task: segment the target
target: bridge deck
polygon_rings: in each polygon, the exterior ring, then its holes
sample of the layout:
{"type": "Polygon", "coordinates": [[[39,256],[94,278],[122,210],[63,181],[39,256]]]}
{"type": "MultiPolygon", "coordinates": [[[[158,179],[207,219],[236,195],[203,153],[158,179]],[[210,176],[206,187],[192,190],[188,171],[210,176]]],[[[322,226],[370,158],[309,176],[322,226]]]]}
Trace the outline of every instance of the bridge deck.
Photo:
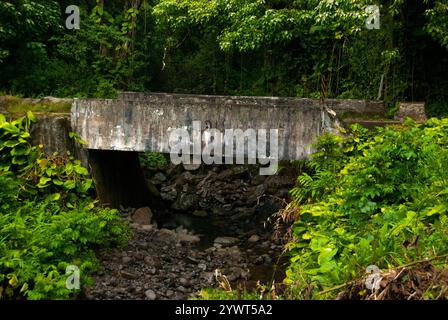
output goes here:
{"type": "MultiPolygon", "coordinates": [[[[207,125],[222,132],[226,129],[278,129],[279,143],[279,160],[303,159],[312,152],[311,145],[319,134],[334,127],[334,118],[318,100],[294,98],[212,96],[169,94],[122,93],[117,100],[105,99],[74,99],[71,113],[72,127],[87,143],[87,148],[101,150],[144,151],[169,152],[169,130],[175,128],[185,128],[191,132],[193,121],[201,121],[203,126],[207,125]]],[[[369,107],[365,101],[352,100],[349,104],[346,100],[330,100],[325,103],[334,110],[343,109],[348,112],[355,110],[363,112],[369,107]]]]}

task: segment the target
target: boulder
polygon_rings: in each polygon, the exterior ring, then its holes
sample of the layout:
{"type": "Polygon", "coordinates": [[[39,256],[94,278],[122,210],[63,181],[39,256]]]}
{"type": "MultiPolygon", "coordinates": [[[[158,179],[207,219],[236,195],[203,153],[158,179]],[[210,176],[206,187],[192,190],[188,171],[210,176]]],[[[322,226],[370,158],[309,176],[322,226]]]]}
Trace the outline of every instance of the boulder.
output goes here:
{"type": "Polygon", "coordinates": [[[151,209],[148,207],[143,207],[136,210],[132,217],[133,222],[143,225],[150,225],[151,223],[152,217],[153,215],[151,209]]]}
{"type": "Polygon", "coordinates": [[[238,238],[232,237],[217,237],[214,241],[215,244],[218,244],[224,247],[231,246],[238,244],[240,240],[238,238]]]}
{"type": "Polygon", "coordinates": [[[248,240],[248,242],[252,242],[252,243],[256,242],[260,240],[260,237],[256,234],[252,235],[248,240]]]}
{"type": "Polygon", "coordinates": [[[145,295],[148,300],[156,300],[157,297],[156,296],[155,292],[152,290],[150,289],[145,291],[145,295]]]}

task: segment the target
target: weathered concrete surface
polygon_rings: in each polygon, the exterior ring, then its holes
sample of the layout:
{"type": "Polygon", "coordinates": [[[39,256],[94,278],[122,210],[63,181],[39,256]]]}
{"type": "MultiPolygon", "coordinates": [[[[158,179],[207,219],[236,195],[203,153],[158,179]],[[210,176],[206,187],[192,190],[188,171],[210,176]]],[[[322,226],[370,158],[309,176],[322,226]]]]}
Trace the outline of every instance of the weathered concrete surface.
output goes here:
{"type": "Polygon", "coordinates": [[[72,127],[87,143],[87,148],[98,150],[144,151],[169,152],[169,129],[180,128],[186,128],[191,132],[193,121],[201,121],[202,125],[218,129],[222,132],[226,129],[278,129],[279,137],[279,160],[286,160],[301,159],[309,155],[312,151],[311,145],[317,136],[326,131],[332,131],[337,124],[337,120],[318,100],[308,99],[265,97],[202,96],[196,95],[122,93],[118,100],[102,99],[96,99],[74,100],[72,110],[72,127]]]}
{"type": "Polygon", "coordinates": [[[31,136],[31,144],[36,145],[42,145],[45,153],[49,155],[57,154],[63,156],[70,154],[79,159],[84,166],[88,167],[88,155],[87,150],[82,148],[74,142],[74,140],[69,137],[69,133],[72,131],[70,117],[70,113],[35,113],[37,120],[36,122],[32,124],[30,132],[31,136]]]}
{"type": "Polygon", "coordinates": [[[425,122],[427,119],[425,111],[425,103],[423,102],[402,102],[400,103],[399,104],[399,108],[395,115],[395,119],[400,120],[398,121],[403,121],[408,117],[418,122],[425,122]]]}
{"type": "Polygon", "coordinates": [[[31,133],[31,143],[34,145],[42,144],[44,152],[48,154],[58,153],[60,155],[66,155],[68,151],[73,154],[74,150],[74,141],[69,138],[70,126],[70,114],[36,114],[37,118],[37,122],[32,125],[30,135],[31,133]]]}

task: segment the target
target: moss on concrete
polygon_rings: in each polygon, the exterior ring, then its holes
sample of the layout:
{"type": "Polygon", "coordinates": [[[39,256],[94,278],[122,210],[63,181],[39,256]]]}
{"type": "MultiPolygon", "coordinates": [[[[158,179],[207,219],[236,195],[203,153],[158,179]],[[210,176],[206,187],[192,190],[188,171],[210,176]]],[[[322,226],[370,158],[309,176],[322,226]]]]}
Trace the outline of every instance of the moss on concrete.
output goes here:
{"type": "Polygon", "coordinates": [[[71,99],[64,99],[49,97],[38,99],[26,98],[22,98],[15,96],[7,95],[5,96],[0,96],[0,112],[6,112],[12,114],[21,114],[30,111],[37,113],[39,112],[44,113],[69,113],[71,108],[71,99]]]}

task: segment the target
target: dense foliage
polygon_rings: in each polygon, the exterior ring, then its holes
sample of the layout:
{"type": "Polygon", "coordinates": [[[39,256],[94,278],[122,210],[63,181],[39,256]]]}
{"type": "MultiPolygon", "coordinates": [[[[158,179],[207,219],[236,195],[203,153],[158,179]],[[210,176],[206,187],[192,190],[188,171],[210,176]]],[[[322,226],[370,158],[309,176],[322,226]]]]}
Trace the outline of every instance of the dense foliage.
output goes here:
{"type": "MultiPolygon", "coordinates": [[[[448,116],[448,4],[446,0],[120,0],[113,1],[97,0],[0,0],[0,90],[8,94],[31,96],[89,97],[113,97],[120,90],[177,92],[183,93],[293,96],[300,97],[382,99],[391,111],[399,100],[425,101],[428,116],[448,116]],[[66,7],[74,4],[81,8],[80,30],[65,29],[66,7]],[[379,4],[381,16],[380,30],[366,29],[366,5],[379,4]]],[[[288,246],[292,257],[287,279],[294,297],[321,297],[317,292],[363,276],[366,267],[373,264],[382,269],[396,267],[417,259],[437,257],[447,252],[448,121],[432,119],[422,126],[407,122],[406,126],[368,131],[355,126],[347,136],[325,135],[318,141],[316,153],[292,193],[301,216],[292,228],[297,239],[288,246]]],[[[75,158],[44,155],[39,146],[29,144],[29,128],[34,116],[30,114],[15,121],[8,121],[0,114],[0,297],[66,298],[74,294],[65,288],[65,267],[73,263],[81,268],[83,282],[96,265],[94,249],[126,241],[127,230],[119,221],[117,212],[99,207],[91,197],[93,183],[84,167],[75,158]]],[[[166,158],[148,152],[140,156],[142,164],[152,168],[165,166],[166,158]]],[[[205,292],[207,298],[214,294],[205,292]]]]}
{"type": "MultiPolygon", "coordinates": [[[[426,124],[418,125],[410,121],[402,127],[378,129],[372,132],[354,126],[352,134],[345,137],[327,134],[320,139],[316,146],[318,151],[307,165],[309,172],[299,176],[297,187],[292,190],[296,204],[300,209],[300,216],[293,228],[296,241],[290,242],[291,264],[287,274],[287,279],[297,296],[303,297],[309,285],[314,289],[312,297],[318,297],[318,292],[358,278],[366,277],[365,270],[370,265],[375,265],[384,271],[418,260],[447,255],[448,248],[448,120],[431,119],[426,124]]],[[[446,266],[446,259],[440,259],[441,264],[446,266]]],[[[427,292],[427,298],[433,297],[431,292],[427,292]]]]}
{"type": "Polygon", "coordinates": [[[29,128],[35,116],[30,113],[14,121],[8,121],[0,113],[0,298],[14,298],[25,297],[31,299],[47,299],[68,298],[77,293],[66,288],[66,267],[75,264],[80,270],[80,279],[82,284],[89,283],[89,274],[98,267],[94,250],[126,242],[128,229],[121,221],[117,211],[100,207],[89,195],[92,188],[92,181],[89,177],[87,169],[81,166],[78,161],[69,156],[46,156],[41,150],[41,146],[32,146],[29,142],[29,128]]]}
{"type": "Polygon", "coordinates": [[[333,97],[383,99],[391,109],[401,100],[427,101],[429,115],[446,114],[448,61],[447,4],[444,0],[413,1],[409,0],[378,1],[356,0],[175,0],[120,0],[116,1],[90,0],[77,1],[33,0],[0,2],[0,88],[11,93],[28,95],[87,96],[109,97],[115,95],[115,90],[139,90],[217,94],[295,96],[304,97],[333,97]],[[65,8],[73,3],[79,5],[81,10],[81,28],[77,30],[65,30],[65,8]],[[365,8],[371,4],[380,5],[380,30],[368,30],[365,26],[366,17],[365,8]]]}

